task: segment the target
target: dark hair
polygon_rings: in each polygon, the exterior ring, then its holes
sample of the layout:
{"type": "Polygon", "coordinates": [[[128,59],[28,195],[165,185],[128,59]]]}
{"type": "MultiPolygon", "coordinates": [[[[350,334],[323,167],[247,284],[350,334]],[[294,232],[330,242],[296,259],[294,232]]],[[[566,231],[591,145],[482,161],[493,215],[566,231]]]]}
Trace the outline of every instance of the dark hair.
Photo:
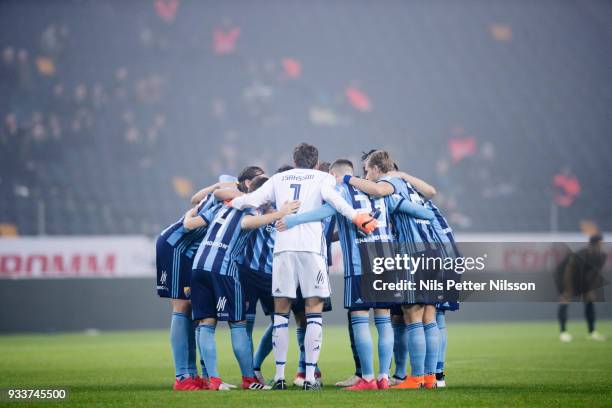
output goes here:
{"type": "Polygon", "coordinates": [[[315,146],[305,143],[303,143],[295,147],[293,154],[293,159],[296,167],[301,168],[313,169],[317,166],[318,160],[318,150],[315,146]]]}
{"type": "Polygon", "coordinates": [[[264,170],[260,167],[256,166],[249,166],[244,168],[238,176],[238,189],[242,192],[246,193],[248,189],[246,186],[245,182],[263,174],[264,174],[264,170]]]}
{"type": "Polygon", "coordinates": [[[382,173],[386,173],[394,169],[394,163],[390,156],[388,152],[383,150],[377,150],[369,155],[367,160],[368,166],[377,166],[382,173]]]}
{"type": "Polygon", "coordinates": [[[603,235],[600,233],[596,233],[590,237],[589,241],[591,245],[593,245],[597,244],[602,241],[603,241],[603,235]]]}
{"type": "Polygon", "coordinates": [[[286,164],[283,165],[277,169],[276,173],[281,173],[290,170],[294,169],[294,167],[290,165],[286,164]]]}
{"type": "Polygon", "coordinates": [[[267,181],[270,179],[267,176],[263,175],[259,175],[252,179],[248,191],[250,193],[256,190],[260,187],[267,181]]]}
{"type": "Polygon", "coordinates": [[[370,155],[380,149],[373,149],[367,152],[362,152],[362,156],[361,158],[362,162],[367,160],[370,155]]]}
{"type": "Polygon", "coordinates": [[[330,171],[331,165],[329,162],[320,162],[318,166],[317,165],[317,170],[327,173],[330,171]]]}

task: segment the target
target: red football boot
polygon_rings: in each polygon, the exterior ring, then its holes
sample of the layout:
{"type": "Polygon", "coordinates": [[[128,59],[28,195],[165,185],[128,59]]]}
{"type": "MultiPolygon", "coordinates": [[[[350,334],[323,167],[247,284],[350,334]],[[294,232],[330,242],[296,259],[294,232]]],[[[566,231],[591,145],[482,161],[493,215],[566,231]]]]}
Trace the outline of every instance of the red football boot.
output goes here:
{"type": "Polygon", "coordinates": [[[208,390],[208,386],[209,386],[207,378],[206,378],[202,376],[196,376],[195,379],[201,390],[208,390]]]}
{"type": "Polygon", "coordinates": [[[389,381],[390,380],[386,377],[383,377],[377,381],[377,386],[379,390],[383,390],[388,389],[390,388],[389,381]]]}
{"type": "Polygon", "coordinates": [[[344,390],[354,391],[365,390],[378,390],[378,386],[376,380],[373,379],[369,381],[362,378],[358,383],[352,386],[344,388],[344,390]]]}
{"type": "Polygon", "coordinates": [[[201,389],[199,384],[197,382],[193,377],[189,377],[181,379],[176,379],[174,384],[173,386],[173,390],[178,391],[196,391],[201,389]]]}
{"type": "Polygon", "coordinates": [[[209,377],[209,382],[208,389],[211,390],[222,390],[224,389],[222,380],[218,377],[209,377]]]}

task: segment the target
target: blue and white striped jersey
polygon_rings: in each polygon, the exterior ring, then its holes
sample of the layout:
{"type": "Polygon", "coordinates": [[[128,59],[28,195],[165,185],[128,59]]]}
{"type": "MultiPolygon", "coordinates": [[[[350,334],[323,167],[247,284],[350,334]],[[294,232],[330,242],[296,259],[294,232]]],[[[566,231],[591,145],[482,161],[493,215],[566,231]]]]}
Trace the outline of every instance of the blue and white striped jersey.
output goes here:
{"type": "Polygon", "coordinates": [[[199,269],[223,275],[239,276],[235,261],[242,252],[249,236],[251,231],[241,229],[241,220],[248,212],[228,207],[224,205],[211,208],[201,215],[208,223],[208,227],[207,232],[198,249],[194,259],[193,269],[199,269]]]}
{"type": "Polygon", "coordinates": [[[359,212],[371,212],[376,209],[379,213],[377,218],[378,226],[369,236],[362,236],[355,225],[345,217],[339,214],[335,215],[338,226],[340,242],[343,254],[344,274],[345,278],[361,275],[362,255],[369,253],[364,246],[369,243],[375,243],[377,256],[393,256],[393,247],[386,243],[393,243],[395,239],[390,221],[390,217],[398,208],[401,200],[386,200],[382,198],[372,198],[351,185],[341,184],[339,188],[340,193],[350,205],[359,212]]]}
{"type": "MultiPolygon", "coordinates": [[[[400,212],[396,212],[393,216],[393,224],[397,237],[397,241],[411,253],[438,248],[442,245],[438,240],[435,234],[434,228],[431,222],[427,220],[418,219],[410,215],[400,212]]],[[[394,194],[385,197],[386,200],[395,200],[403,198],[416,204],[424,205],[424,201],[415,189],[408,183],[400,178],[382,177],[379,182],[388,182],[394,187],[394,194]]]]}
{"type": "Polygon", "coordinates": [[[425,206],[434,212],[435,217],[431,222],[432,225],[437,238],[444,246],[443,253],[444,256],[453,257],[460,257],[461,255],[458,249],[452,229],[443,215],[436,205],[430,200],[425,200],[425,206]]]}
{"type": "Polygon", "coordinates": [[[256,271],[266,274],[272,274],[272,264],[274,252],[274,244],[276,233],[276,229],[273,224],[269,224],[252,231],[248,239],[244,252],[238,261],[242,265],[256,271]]]}
{"type": "MultiPolygon", "coordinates": [[[[184,215],[180,219],[162,231],[160,235],[165,238],[167,243],[173,247],[178,249],[180,253],[185,255],[191,259],[205,235],[207,228],[203,227],[192,230],[189,230],[183,227],[184,215]]],[[[211,194],[206,197],[198,204],[197,211],[200,216],[212,207],[217,203],[212,194],[211,194]]]]}

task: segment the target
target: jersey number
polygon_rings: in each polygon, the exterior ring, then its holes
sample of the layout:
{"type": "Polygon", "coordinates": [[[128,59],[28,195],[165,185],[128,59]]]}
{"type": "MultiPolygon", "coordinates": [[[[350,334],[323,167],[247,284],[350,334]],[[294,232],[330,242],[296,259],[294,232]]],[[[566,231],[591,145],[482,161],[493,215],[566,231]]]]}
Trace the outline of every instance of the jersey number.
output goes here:
{"type": "Polygon", "coordinates": [[[294,200],[298,200],[299,198],[301,185],[299,184],[291,184],[290,187],[291,188],[294,190],[293,199],[294,200]]]}

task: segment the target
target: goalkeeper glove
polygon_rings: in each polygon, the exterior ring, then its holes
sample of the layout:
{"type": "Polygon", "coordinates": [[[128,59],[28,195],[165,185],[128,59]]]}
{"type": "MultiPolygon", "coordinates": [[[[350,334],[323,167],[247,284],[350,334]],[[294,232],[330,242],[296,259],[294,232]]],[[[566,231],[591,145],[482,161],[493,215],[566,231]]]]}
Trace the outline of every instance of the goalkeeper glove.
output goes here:
{"type": "Polygon", "coordinates": [[[358,229],[366,234],[370,234],[378,227],[377,220],[371,214],[365,213],[357,213],[352,221],[353,223],[358,229]]]}

